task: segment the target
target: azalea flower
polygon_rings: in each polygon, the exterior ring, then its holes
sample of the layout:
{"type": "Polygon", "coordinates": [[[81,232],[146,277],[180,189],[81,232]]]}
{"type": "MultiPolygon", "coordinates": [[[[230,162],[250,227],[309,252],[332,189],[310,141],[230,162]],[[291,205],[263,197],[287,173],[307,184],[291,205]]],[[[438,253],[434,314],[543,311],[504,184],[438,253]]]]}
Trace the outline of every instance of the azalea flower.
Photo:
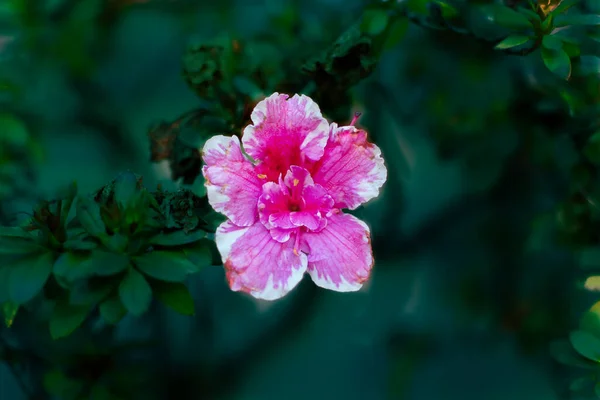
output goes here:
{"type": "Polygon", "coordinates": [[[339,126],[324,119],[317,104],[307,96],[275,93],[257,104],[251,115],[252,124],[245,128],[241,141],[235,136],[214,136],[206,142],[202,152],[204,162],[203,171],[208,199],[213,208],[228,218],[216,231],[215,238],[231,289],[248,293],[256,298],[274,300],[282,297],[295,287],[307,271],[317,286],[335,291],[346,292],[359,290],[368,278],[374,262],[372,252],[369,226],[350,214],[343,213],[342,209],[354,209],[377,196],[387,177],[387,172],[379,147],[367,141],[367,133],[355,127],[356,117],[350,126],[339,126]]]}

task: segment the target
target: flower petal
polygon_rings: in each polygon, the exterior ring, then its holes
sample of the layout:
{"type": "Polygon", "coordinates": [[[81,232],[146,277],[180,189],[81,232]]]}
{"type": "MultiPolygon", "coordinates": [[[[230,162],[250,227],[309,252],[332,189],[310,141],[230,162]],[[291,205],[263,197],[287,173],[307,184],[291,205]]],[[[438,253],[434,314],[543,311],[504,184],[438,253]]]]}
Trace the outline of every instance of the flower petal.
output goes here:
{"type": "Polygon", "coordinates": [[[285,243],[280,243],[273,239],[267,229],[259,222],[250,227],[237,227],[229,221],[226,221],[217,228],[215,239],[225,267],[227,280],[232,290],[248,293],[257,299],[274,300],[282,297],[295,287],[301,280],[307,268],[307,255],[301,252],[295,253],[293,247],[293,239],[285,243]]]}
{"type": "Polygon", "coordinates": [[[387,178],[387,171],[379,147],[367,141],[367,133],[352,126],[338,127],[332,123],[330,137],[323,157],[311,167],[314,182],[323,186],[334,199],[337,208],[344,208],[355,209],[362,204],[378,196],[380,189],[387,178]]]}
{"type": "Polygon", "coordinates": [[[308,271],[315,284],[326,289],[342,292],[357,291],[368,278],[374,262],[370,240],[370,232],[368,226],[362,221],[349,214],[338,213],[331,216],[326,227],[321,232],[305,232],[302,237],[304,242],[308,247],[308,271]]]}
{"type": "Polygon", "coordinates": [[[241,151],[239,139],[235,136],[229,137],[217,134],[207,141],[202,151],[205,164],[202,171],[204,176],[208,199],[210,204],[216,211],[224,214],[238,226],[250,226],[258,219],[257,202],[262,190],[262,181],[258,178],[253,166],[244,156],[241,151]]]}
{"type": "Polygon", "coordinates": [[[276,181],[280,174],[284,176],[291,165],[302,165],[305,158],[315,161],[322,157],[329,135],[329,125],[323,117],[317,104],[311,99],[304,95],[295,95],[291,98],[284,94],[275,93],[257,104],[251,115],[253,124],[246,127],[243,134],[242,141],[245,151],[252,157],[260,161],[259,170],[272,181],[276,181]]]}

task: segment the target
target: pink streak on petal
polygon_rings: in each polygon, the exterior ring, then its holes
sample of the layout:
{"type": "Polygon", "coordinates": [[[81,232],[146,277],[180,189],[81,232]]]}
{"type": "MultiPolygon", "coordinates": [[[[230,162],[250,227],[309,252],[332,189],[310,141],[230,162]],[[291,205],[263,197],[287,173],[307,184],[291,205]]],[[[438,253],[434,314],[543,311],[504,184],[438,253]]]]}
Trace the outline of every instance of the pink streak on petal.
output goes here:
{"type": "Polygon", "coordinates": [[[332,123],[330,138],[325,150],[324,156],[310,168],[315,183],[322,185],[334,199],[336,208],[344,208],[355,209],[362,204],[378,196],[380,190],[387,178],[387,171],[379,147],[367,141],[367,133],[352,126],[338,127],[332,123]]]}
{"type": "Polygon", "coordinates": [[[308,97],[303,95],[295,95],[291,98],[284,94],[275,93],[257,104],[251,115],[253,124],[246,127],[243,134],[242,141],[246,152],[255,159],[261,161],[258,167],[261,174],[267,175],[269,180],[276,181],[280,174],[285,175],[291,165],[303,165],[304,159],[317,160],[321,158],[329,136],[329,125],[323,117],[317,104],[308,97]]]}
{"type": "Polygon", "coordinates": [[[302,237],[308,249],[308,271],[315,284],[324,288],[340,292],[357,291],[368,278],[374,262],[370,240],[370,232],[368,226],[360,220],[349,214],[338,213],[331,216],[325,229],[319,232],[305,232],[302,237]]]}
{"type": "Polygon", "coordinates": [[[264,226],[259,222],[250,227],[236,227],[228,220],[217,229],[215,238],[225,266],[227,280],[232,290],[248,293],[257,299],[274,300],[282,297],[295,287],[301,280],[307,267],[307,256],[303,253],[295,254],[293,250],[293,240],[283,244],[275,241],[264,226]]]}
{"type": "Polygon", "coordinates": [[[236,224],[242,226],[250,226],[258,219],[257,202],[262,190],[262,181],[258,178],[253,165],[242,155],[239,140],[236,136],[230,137],[218,135],[207,140],[202,152],[205,165],[202,171],[204,176],[208,199],[210,204],[216,211],[224,214],[236,224]]]}

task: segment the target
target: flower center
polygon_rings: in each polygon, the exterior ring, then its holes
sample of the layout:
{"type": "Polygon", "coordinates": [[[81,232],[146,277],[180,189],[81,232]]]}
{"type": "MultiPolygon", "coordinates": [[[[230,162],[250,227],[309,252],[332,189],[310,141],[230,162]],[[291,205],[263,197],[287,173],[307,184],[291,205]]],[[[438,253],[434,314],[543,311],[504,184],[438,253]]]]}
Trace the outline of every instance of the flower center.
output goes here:
{"type": "Polygon", "coordinates": [[[293,233],[299,234],[303,231],[320,231],[326,226],[328,214],[332,211],[334,201],[322,186],[314,183],[308,171],[302,167],[292,166],[284,178],[280,178],[279,183],[268,182],[263,185],[263,193],[258,200],[258,211],[260,220],[266,228],[270,230],[272,237],[281,242],[287,242],[293,233]]]}

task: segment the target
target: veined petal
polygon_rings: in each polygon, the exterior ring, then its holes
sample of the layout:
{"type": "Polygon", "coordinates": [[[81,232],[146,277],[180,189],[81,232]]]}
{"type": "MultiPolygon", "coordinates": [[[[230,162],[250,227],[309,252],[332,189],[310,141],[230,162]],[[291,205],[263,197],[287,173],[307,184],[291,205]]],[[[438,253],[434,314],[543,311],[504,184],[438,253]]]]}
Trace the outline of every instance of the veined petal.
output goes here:
{"type": "Polygon", "coordinates": [[[242,141],[245,150],[251,157],[262,162],[258,167],[261,173],[268,176],[269,180],[276,181],[280,174],[284,176],[291,165],[303,165],[305,159],[316,161],[322,157],[329,135],[329,125],[323,117],[317,104],[311,99],[304,95],[295,95],[291,98],[284,94],[275,93],[257,104],[251,115],[253,124],[246,127],[243,134],[242,141]]]}
{"type": "Polygon", "coordinates": [[[295,287],[301,280],[307,268],[307,255],[301,252],[294,252],[293,240],[281,243],[273,239],[268,230],[259,222],[250,227],[239,227],[234,225],[229,220],[220,225],[216,232],[215,239],[225,267],[227,280],[232,290],[248,293],[257,299],[274,300],[282,297],[295,287]]]}
{"type": "Polygon", "coordinates": [[[209,202],[216,211],[222,213],[238,226],[250,226],[258,219],[257,202],[262,190],[262,182],[258,177],[253,165],[245,158],[241,151],[239,139],[235,136],[230,137],[221,135],[217,135],[209,139],[203,148],[202,155],[205,165],[202,170],[205,180],[209,202]]]}
{"type": "Polygon", "coordinates": [[[370,239],[370,231],[367,225],[362,221],[349,214],[338,213],[331,216],[326,227],[319,232],[305,232],[302,237],[304,242],[308,247],[308,271],[315,284],[326,289],[342,292],[357,291],[368,278],[374,262],[370,239]]]}
{"type": "Polygon", "coordinates": [[[339,127],[332,123],[330,137],[323,157],[316,163],[311,168],[314,181],[324,187],[334,199],[337,208],[344,208],[355,209],[362,204],[378,196],[380,189],[387,178],[387,171],[379,147],[367,141],[367,133],[352,126],[339,127]]]}

